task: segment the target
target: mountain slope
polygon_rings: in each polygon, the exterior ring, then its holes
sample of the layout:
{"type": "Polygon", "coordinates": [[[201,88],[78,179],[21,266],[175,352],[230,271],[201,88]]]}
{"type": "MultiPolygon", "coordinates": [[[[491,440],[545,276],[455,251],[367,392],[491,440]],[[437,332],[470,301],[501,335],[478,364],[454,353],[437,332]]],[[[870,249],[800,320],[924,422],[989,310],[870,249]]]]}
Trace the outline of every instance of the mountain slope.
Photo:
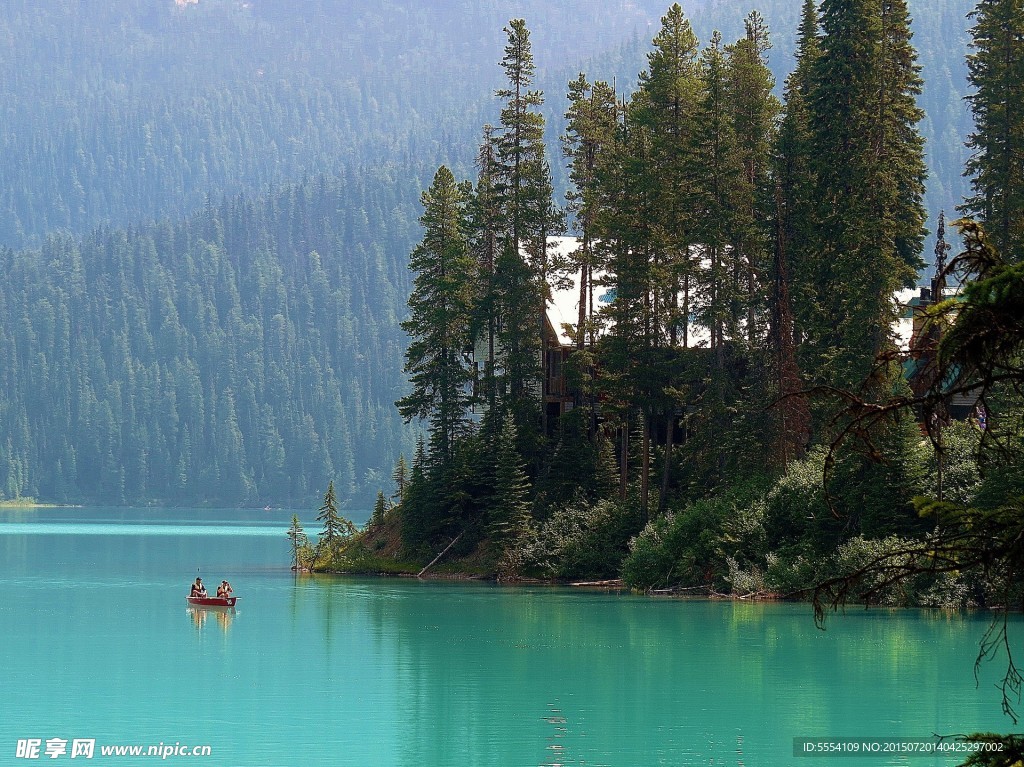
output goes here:
{"type": "Polygon", "coordinates": [[[67,236],[50,237],[41,249],[0,253],[0,355],[5,361],[0,372],[0,496],[34,496],[64,502],[310,505],[333,478],[340,497],[366,503],[383,483],[380,473],[401,449],[411,455],[411,435],[392,406],[405,387],[399,365],[406,340],[398,326],[409,287],[404,258],[416,236],[416,220],[402,217],[418,195],[415,169],[403,168],[404,185],[385,184],[368,172],[344,181],[317,180],[257,200],[241,198],[209,207],[186,222],[123,230],[100,229],[79,243],[67,236]],[[382,244],[379,233],[386,230],[392,239],[382,244]]]}

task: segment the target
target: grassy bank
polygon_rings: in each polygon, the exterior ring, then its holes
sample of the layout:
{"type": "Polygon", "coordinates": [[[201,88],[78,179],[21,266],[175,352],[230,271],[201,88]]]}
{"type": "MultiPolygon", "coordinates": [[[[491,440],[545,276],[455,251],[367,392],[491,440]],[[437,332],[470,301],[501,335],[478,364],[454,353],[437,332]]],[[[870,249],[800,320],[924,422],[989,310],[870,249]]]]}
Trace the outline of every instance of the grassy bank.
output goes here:
{"type": "Polygon", "coordinates": [[[0,500],[0,509],[5,508],[24,509],[47,508],[58,508],[58,504],[41,503],[30,497],[20,497],[22,498],[0,500]]]}
{"type": "Polygon", "coordinates": [[[332,556],[319,558],[311,569],[315,572],[362,575],[417,576],[430,564],[425,576],[433,578],[474,579],[496,579],[497,567],[485,546],[476,547],[473,551],[453,551],[431,564],[438,552],[420,554],[408,551],[402,544],[400,519],[398,513],[389,513],[379,523],[371,525],[337,548],[332,556]]]}

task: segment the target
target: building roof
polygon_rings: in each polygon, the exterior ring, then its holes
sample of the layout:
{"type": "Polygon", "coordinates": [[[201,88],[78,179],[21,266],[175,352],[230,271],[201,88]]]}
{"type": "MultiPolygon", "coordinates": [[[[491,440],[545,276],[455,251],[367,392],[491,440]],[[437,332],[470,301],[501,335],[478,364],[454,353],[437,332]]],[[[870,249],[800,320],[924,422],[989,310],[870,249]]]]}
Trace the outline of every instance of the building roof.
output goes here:
{"type": "MultiPolygon", "coordinates": [[[[571,333],[577,326],[579,319],[579,290],[580,274],[576,272],[562,277],[555,286],[551,286],[547,306],[547,318],[561,346],[571,346],[575,343],[571,333]]],[[[914,335],[914,318],[930,303],[922,298],[921,287],[897,291],[892,298],[900,309],[899,316],[892,328],[899,351],[909,352],[914,335]]],[[[609,273],[602,269],[593,269],[593,278],[595,283],[594,302],[595,314],[600,314],[601,310],[614,300],[614,288],[603,284],[609,273]]],[[[567,258],[579,245],[579,238],[568,236],[548,237],[549,254],[551,258],[567,258]]],[[[690,346],[708,346],[709,334],[705,328],[696,326],[691,318],[689,332],[690,346]]],[[[950,298],[957,295],[957,289],[950,287],[943,291],[943,298],[950,298]]]]}
{"type": "MultiPolygon", "coordinates": [[[[575,272],[559,280],[557,285],[551,287],[547,307],[547,318],[555,332],[559,343],[564,346],[574,345],[574,340],[566,326],[574,330],[579,321],[580,287],[580,273],[575,272]]],[[[551,257],[566,257],[579,247],[579,238],[566,236],[548,237],[548,246],[551,257]]],[[[595,289],[595,303],[600,302],[600,296],[609,290],[606,286],[595,289]]],[[[596,282],[606,276],[604,270],[595,270],[592,277],[596,282]]]]}
{"type": "MultiPolygon", "coordinates": [[[[555,286],[551,287],[547,304],[547,319],[557,336],[558,342],[563,346],[572,346],[575,342],[570,331],[574,331],[579,322],[580,274],[576,272],[563,276],[555,286]]],[[[615,287],[605,284],[609,274],[605,269],[595,269],[591,272],[594,283],[594,317],[599,318],[601,313],[614,299],[615,287]]],[[[565,258],[578,247],[580,239],[572,236],[548,237],[549,255],[554,258],[565,258]]],[[[695,324],[691,315],[688,335],[690,347],[707,347],[711,336],[706,329],[695,324]]],[[[608,323],[604,323],[598,332],[599,336],[607,332],[608,323]]],[[[697,296],[693,293],[694,305],[698,302],[697,296]]],[[[694,252],[698,252],[700,248],[694,247],[694,252]]]]}

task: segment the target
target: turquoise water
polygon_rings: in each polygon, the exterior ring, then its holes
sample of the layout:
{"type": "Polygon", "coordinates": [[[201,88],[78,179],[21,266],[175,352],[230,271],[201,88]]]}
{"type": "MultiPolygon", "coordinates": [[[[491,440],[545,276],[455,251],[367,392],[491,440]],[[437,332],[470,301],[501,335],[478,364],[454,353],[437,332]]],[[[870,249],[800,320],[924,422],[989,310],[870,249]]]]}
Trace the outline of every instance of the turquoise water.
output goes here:
{"type": "Polygon", "coordinates": [[[795,758],[794,737],[927,738],[936,733],[1015,729],[1000,713],[996,664],[985,668],[978,687],[971,672],[985,616],[853,610],[817,632],[806,605],[677,601],[549,588],[499,588],[491,585],[299,576],[288,571],[288,512],[90,508],[0,511],[0,694],[0,765],[34,763],[17,755],[18,741],[40,739],[40,763],[49,738],[69,741],[57,764],[69,759],[73,739],[95,740],[94,763],[152,764],[160,758],[102,756],[101,745],[209,745],[209,756],[169,756],[166,762],[260,767],[326,764],[406,767],[584,765],[626,767],[653,765],[952,765],[961,760],[935,757],[795,758]],[[183,598],[198,569],[209,586],[226,576],[241,598],[235,612],[188,610],[183,598]]]}

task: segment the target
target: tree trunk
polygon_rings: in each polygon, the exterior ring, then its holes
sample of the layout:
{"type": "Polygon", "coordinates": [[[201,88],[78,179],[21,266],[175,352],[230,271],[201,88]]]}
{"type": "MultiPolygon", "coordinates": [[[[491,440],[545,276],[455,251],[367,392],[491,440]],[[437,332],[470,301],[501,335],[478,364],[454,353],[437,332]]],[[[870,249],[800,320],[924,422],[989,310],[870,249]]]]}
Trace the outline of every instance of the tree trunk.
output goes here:
{"type": "Polygon", "coordinates": [[[624,418],[621,426],[620,453],[620,486],[619,490],[620,500],[624,501],[627,495],[628,473],[629,424],[628,417],[624,418]]]}
{"type": "Polygon", "coordinates": [[[584,231],[581,245],[582,253],[580,274],[578,323],[576,344],[578,350],[582,351],[585,346],[585,329],[587,317],[589,282],[588,268],[589,264],[589,233],[584,231]]]}
{"type": "Polygon", "coordinates": [[[642,449],[641,503],[642,507],[643,521],[646,525],[649,517],[648,511],[649,507],[650,451],[650,417],[646,415],[643,418],[642,449]]]}
{"type": "Polygon", "coordinates": [[[675,413],[673,408],[666,416],[666,440],[658,510],[659,515],[663,514],[666,510],[668,489],[670,477],[670,472],[674,434],[675,413]]]}

